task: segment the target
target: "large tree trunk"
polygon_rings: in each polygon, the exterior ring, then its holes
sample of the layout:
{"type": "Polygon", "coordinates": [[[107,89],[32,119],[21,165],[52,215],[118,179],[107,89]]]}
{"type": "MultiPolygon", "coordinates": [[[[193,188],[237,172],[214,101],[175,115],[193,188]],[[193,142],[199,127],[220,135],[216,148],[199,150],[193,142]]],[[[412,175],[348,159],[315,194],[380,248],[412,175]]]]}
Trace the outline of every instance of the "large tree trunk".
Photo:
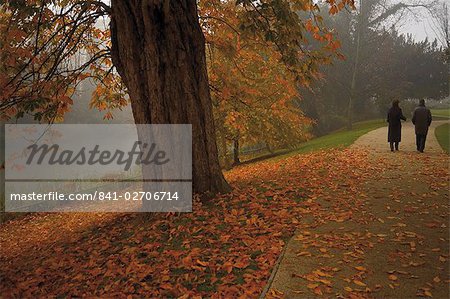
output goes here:
{"type": "Polygon", "coordinates": [[[215,135],[210,94],[207,75],[205,53],[205,40],[198,21],[196,0],[112,0],[111,33],[113,62],[128,89],[134,118],[136,124],[192,124],[193,134],[192,155],[193,163],[193,189],[194,193],[211,194],[228,191],[229,187],[223,177],[219,163],[215,135]]]}

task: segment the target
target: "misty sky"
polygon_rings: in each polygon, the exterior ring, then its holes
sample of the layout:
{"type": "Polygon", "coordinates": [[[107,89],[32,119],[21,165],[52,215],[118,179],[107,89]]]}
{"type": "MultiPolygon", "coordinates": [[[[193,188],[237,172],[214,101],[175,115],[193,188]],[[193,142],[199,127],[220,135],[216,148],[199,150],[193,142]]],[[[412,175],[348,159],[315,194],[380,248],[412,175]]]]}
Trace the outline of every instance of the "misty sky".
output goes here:
{"type": "Polygon", "coordinates": [[[429,13],[424,9],[418,9],[418,16],[414,17],[410,16],[406,17],[398,24],[399,26],[398,30],[403,33],[408,33],[412,34],[414,39],[418,41],[423,40],[427,37],[431,41],[436,38],[436,34],[433,28],[433,22],[431,17],[429,13]]]}
{"type": "MultiPolygon", "coordinates": [[[[415,7],[408,10],[404,10],[401,14],[398,14],[394,17],[389,19],[390,22],[395,22],[397,30],[402,33],[408,33],[412,34],[414,40],[419,41],[424,40],[427,36],[429,41],[433,41],[437,37],[436,24],[436,20],[431,15],[428,9],[423,7],[415,7]]],[[[384,4],[388,7],[400,2],[410,5],[429,5],[433,3],[435,4],[429,8],[435,10],[441,7],[444,2],[450,0],[384,0],[384,4]]]]}

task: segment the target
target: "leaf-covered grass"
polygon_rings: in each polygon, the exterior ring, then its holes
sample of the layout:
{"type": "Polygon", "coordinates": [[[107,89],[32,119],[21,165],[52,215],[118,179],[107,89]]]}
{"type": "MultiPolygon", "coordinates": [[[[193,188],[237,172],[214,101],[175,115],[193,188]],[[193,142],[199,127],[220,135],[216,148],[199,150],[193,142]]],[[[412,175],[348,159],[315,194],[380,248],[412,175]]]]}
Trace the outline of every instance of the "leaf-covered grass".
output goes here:
{"type": "Polygon", "coordinates": [[[446,108],[448,109],[431,109],[432,115],[433,117],[442,118],[450,118],[450,108],[446,108]]]}
{"type": "Polygon", "coordinates": [[[302,144],[295,150],[286,155],[292,155],[302,153],[306,153],[321,150],[337,148],[342,148],[347,147],[354,143],[359,137],[375,129],[385,126],[386,124],[384,120],[379,119],[377,120],[373,120],[355,123],[352,130],[346,130],[342,129],[328,135],[322,136],[311,140],[302,144]]]}
{"type": "MultiPolygon", "coordinates": [[[[219,195],[204,204],[195,196],[193,213],[157,213],[146,215],[142,213],[34,213],[22,219],[15,219],[0,226],[1,272],[3,280],[0,286],[1,298],[81,298],[258,298],[265,287],[276,262],[288,239],[297,232],[295,239],[301,251],[295,251],[294,256],[304,256],[308,261],[292,271],[290,277],[303,298],[310,298],[318,292],[337,297],[346,292],[348,298],[375,297],[383,298],[396,296],[378,296],[377,284],[390,293],[392,283],[386,272],[401,268],[400,264],[412,265],[417,271],[440,268],[439,272],[411,272],[416,276],[415,285],[406,289],[415,294],[417,288],[436,277],[432,290],[435,298],[447,298],[443,280],[448,268],[448,243],[440,241],[445,237],[447,218],[438,220],[432,212],[438,207],[442,212],[446,203],[443,195],[448,189],[447,155],[440,155],[432,159],[427,155],[397,155],[410,179],[396,175],[390,186],[406,186],[400,196],[423,203],[425,198],[432,198],[429,205],[414,204],[405,208],[405,203],[392,200],[388,195],[391,191],[373,175],[389,171],[382,176],[391,178],[399,168],[383,155],[373,161],[363,149],[336,149],[298,155],[236,167],[224,175],[233,188],[232,193],[219,195]],[[393,251],[403,253],[393,266],[379,268],[393,251]],[[417,248],[416,255],[408,254],[407,248],[416,250],[415,236],[424,236],[427,232],[429,236],[417,248]],[[430,262],[421,268],[417,258],[418,253],[428,254],[430,262]],[[372,195],[367,192],[367,181],[379,191],[372,195]],[[409,185],[424,191],[417,192],[413,198],[409,185]],[[423,167],[422,173],[409,167],[415,163],[415,167],[423,167]],[[364,293],[354,286],[368,285],[364,293]],[[423,218],[410,216],[425,211],[423,218]],[[389,212],[385,204],[393,207],[389,212]],[[378,234],[377,230],[391,234],[378,234]],[[387,242],[389,250],[383,249],[387,242]]],[[[399,282],[406,283],[409,279],[399,276],[399,282]]]]}
{"type": "Polygon", "coordinates": [[[435,130],[435,134],[438,141],[441,147],[448,153],[450,152],[450,135],[449,137],[450,131],[450,124],[448,123],[447,123],[437,127],[435,130]]]}
{"type": "MultiPolygon", "coordinates": [[[[144,298],[236,298],[240,297],[255,298],[261,293],[284,245],[297,229],[307,230],[308,223],[300,221],[308,215],[318,217],[322,210],[316,199],[326,191],[343,192],[338,197],[342,207],[334,209],[336,220],[347,219],[349,207],[347,200],[352,196],[352,192],[369,168],[365,153],[346,150],[333,150],[289,157],[278,162],[264,161],[235,168],[224,175],[233,187],[232,193],[217,196],[206,203],[201,203],[195,196],[193,213],[152,213],[147,220],[139,213],[126,214],[106,213],[46,213],[32,214],[22,219],[16,219],[0,227],[0,246],[2,250],[2,261],[0,271],[5,277],[4,283],[0,284],[0,293],[7,298],[76,297],[124,298],[129,297],[144,298]],[[341,189],[334,181],[328,179],[331,173],[338,172],[348,179],[350,188],[341,189]]],[[[357,207],[355,200],[351,199],[352,207],[357,207]]],[[[323,218],[329,217],[328,211],[324,211],[323,218]]]]}

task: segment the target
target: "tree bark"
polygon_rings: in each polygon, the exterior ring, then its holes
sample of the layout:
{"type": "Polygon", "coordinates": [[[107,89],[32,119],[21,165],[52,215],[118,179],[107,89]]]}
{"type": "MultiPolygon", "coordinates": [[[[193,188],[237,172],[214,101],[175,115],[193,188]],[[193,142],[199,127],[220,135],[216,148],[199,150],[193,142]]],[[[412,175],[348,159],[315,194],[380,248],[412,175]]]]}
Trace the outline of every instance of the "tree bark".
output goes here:
{"type": "Polygon", "coordinates": [[[359,69],[359,63],[361,47],[361,38],[363,27],[362,22],[364,22],[363,13],[363,4],[364,0],[360,0],[360,11],[358,17],[357,31],[356,42],[356,50],[352,72],[352,76],[350,90],[350,94],[348,106],[347,125],[347,129],[351,130],[353,125],[353,110],[354,100],[356,92],[356,85],[357,77],[359,69]]]}
{"type": "Polygon", "coordinates": [[[233,165],[236,165],[240,164],[239,153],[239,137],[235,137],[233,141],[233,165]]]}
{"type": "Polygon", "coordinates": [[[192,124],[193,192],[210,195],[228,191],[229,187],[222,174],[218,157],[212,111],[212,105],[208,83],[205,54],[205,40],[198,21],[196,1],[188,0],[112,0],[111,28],[112,56],[113,62],[129,92],[135,124],[192,124]]]}

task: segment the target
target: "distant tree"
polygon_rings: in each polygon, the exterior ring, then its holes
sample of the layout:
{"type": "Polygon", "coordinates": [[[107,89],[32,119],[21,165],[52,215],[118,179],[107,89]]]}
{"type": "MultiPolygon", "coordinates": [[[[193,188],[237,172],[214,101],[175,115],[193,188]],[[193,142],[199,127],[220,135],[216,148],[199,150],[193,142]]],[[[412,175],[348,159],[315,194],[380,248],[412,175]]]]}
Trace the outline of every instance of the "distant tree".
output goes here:
{"type": "Polygon", "coordinates": [[[353,46],[353,50],[350,54],[349,58],[351,62],[351,70],[350,86],[347,110],[347,127],[352,128],[355,101],[358,97],[358,84],[365,81],[359,79],[361,70],[369,56],[373,55],[372,51],[374,44],[372,38],[389,19],[394,19],[402,15],[413,8],[422,7],[428,7],[432,4],[425,4],[421,1],[396,2],[392,3],[384,0],[359,0],[354,15],[353,21],[350,28],[354,39],[353,46]]]}
{"type": "Polygon", "coordinates": [[[431,12],[432,18],[433,29],[436,34],[438,41],[444,46],[445,50],[447,63],[450,63],[450,26],[449,19],[450,21],[449,12],[449,4],[445,1],[437,1],[434,5],[429,7],[429,11],[431,12]]]}
{"type": "Polygon", "coordinates": [[[396,6],[391,10],[385,8],[377,9],[377,1],[365,0],[366,6],[366,15],[371,11],[369,18],[362,18],[362,23],[359,45],[357,38],[357,30],[359,11],[352,14],[342,13],[332,17],[324,16],[324,20],[328,27],[334,28],[341,43],[340,52],[345,56],[344,60],[336,61],[331,67],[325,66],[321,68],[325,79],[315,83],[311,92],[301,91],[305,94],[301,107],[307,115],[317,120],[316,132],[321,133],[335,129],[346,124],[350,127],[349,121],[360,120],[379,115],[393,98],[399,99],[417,97],[441,98],[448,90],[448,80],[445,79],[446,67],[442,58],[442,50],[437,43],[428,41],[416,42],[409,36],[400,35],[395,28],[396,20],[402,15],[389,14],[393,12],[401,13],[403,6],[396,6]],[[369,21],[381,20],[388,16],[394,19],[390,23],[395,25],[387,28],[381,25],[389,24],[386,19],[380,24],[369,21]],[[356,62],[356,52],[359,48],[359,58],[356,62]],[[373,24],[369,28],[367,24],[373,24]]]}
{"type": "MultiPolygon", "coordinates": [[[[430,11],[433,18],[432,19],[433,29],[436,34],[438,40],[441,45],[443,45],[445,53],[445,60],[447,64],[447,70],[448,81],[450,81],[450,26],[449,19],[450,21],[449,8],[449,4],[445,1],[438,1],[435,5],[430,7],[430,11]]],[[[447,90],[447,95],[450,96],[450,90],[447,90]]]]}

